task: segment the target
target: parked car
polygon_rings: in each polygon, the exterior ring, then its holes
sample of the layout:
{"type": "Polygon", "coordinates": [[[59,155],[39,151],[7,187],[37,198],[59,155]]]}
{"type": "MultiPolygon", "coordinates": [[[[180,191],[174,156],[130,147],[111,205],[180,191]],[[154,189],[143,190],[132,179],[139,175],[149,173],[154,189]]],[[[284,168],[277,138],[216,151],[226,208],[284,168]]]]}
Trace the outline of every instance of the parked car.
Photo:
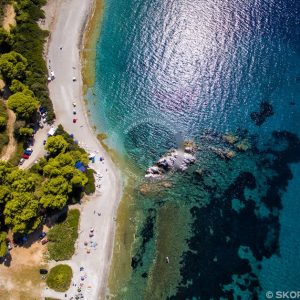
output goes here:
{"type": "Polygon", "coordinates": [[[25,150],[24,150],[23,154],[30,156],[32,153],[32,152],[25,150]]]}
{"type": "Polygon", "coordinates": [[[40,240],[41,238],[41,240],[46,236],[46,232],[42,232],[39,237],[40,240]]]}
{"type": "Polygon", "coordinates": [[[73,120],[73,123],[76,123],[77,119],[75,117],[73,120]]]}
{"type": "Polygon", "coordinates": [[[39,109],[39,110],[41,114],[46,112],[46,108],[45,108],[41,106],[39,109]]]}
{"type": "Polygon", "coordinates": [[[46,244],[47,242],[48,244],[48,239],[43,239],[41,242],[42,245],[46,244]]]}
{"type": "Polygon", "coordinates": [[[13,248],[11,242],[8,242],[7,246],[9,251],[13,248]]]}
{"type": "Polygon", "coordinates": [[[29,147],[25,149],[27,150],[25,151],[28,151],[32,153],[33,151],[34,150],[30,147],[29,147]]]}
{"type": "Polygon", "coordinates": [[[42,224],[45,225],[47,220],[47,218],[48,217],[44,216],[42,218],[42,224]]]}
{"type": "Polygon", "coordinates": [[[24,153],[23,152],[22,158],[27,159],[29,159],[30,156],[24,153]]]}
{"type": "Polygon", "coordinates": [[[44,127],[43,122],[39,122],[39,127],[42,128],[44,127]]]}
{"type": "Polygon", "coordinates": [[[19,165],[22,165],[25,161],[24,157],[23,159],[22,157],[19,162],[19,165]]]}

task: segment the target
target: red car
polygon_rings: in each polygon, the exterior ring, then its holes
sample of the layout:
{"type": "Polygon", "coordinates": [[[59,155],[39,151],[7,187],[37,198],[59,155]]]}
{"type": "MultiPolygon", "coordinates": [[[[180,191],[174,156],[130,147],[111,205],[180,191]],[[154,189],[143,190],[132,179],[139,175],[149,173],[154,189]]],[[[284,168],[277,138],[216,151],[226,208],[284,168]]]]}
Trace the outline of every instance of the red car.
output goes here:
{"type": "Polygon", "coordinates": [[[30,156],[26,154],[24,154],[21,156],[25,159],[28,159],[30,156]]]}
{"type": "Polygon", "coordinates": [[[47,242],[48,244],[48,239],[43,239],[41,242],[42,245],[46,244],[47,242]]]}
{"type": "Polygon", "coordinates": [[[76,123],[77,119],[75,117],[73,120],[73,123],[76,123]]]}

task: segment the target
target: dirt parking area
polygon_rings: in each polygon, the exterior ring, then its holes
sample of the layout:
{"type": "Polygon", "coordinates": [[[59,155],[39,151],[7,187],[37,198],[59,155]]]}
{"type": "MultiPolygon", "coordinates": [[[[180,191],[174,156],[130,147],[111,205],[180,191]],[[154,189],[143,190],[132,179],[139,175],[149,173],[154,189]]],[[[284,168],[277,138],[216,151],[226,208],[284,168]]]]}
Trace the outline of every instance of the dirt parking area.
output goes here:
{"type": "Polygon", "coordinates": [[[41,300],[41,292],[45,285],[45,280],[40,277],[39,270],[40,268],[46,265],[43,258],[44,246],[42,246],[40,242],[36,242],[28,248],[24,247],[18,247],[14,248],[10,251],[11,255],[11,260],[6,265],[2,263],[0,266],[0,299],[11,300],[41,300]]]}

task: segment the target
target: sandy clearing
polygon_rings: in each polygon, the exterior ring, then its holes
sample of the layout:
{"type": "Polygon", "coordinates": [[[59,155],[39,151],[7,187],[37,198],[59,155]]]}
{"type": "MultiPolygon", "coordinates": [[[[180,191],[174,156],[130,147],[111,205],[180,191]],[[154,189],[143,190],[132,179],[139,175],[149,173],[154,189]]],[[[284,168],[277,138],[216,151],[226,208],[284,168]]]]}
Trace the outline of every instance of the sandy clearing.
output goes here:
{"type": "Polygon", "coordinates": [[[45,287],[45,284],[39,273],[39,269],[43,264],[43,257],[44,247],[38,242],[36,242],[28,248],[22,247],[13,248],[10,252],[11,258],[10,266],[8,267],[3,264],[0,265],[0,299],[14,300],[23,299],[29,300],[40,299],[41,290],[45,287]]]}
{"type": "Polygon", "coordinates": [[[9,4],[7,4],[4,9],[5,13],[4,12],[4,17],[2,25],[3,27],[6,31],[10,31],[11,27],[15,26],[16,24],[16,19],[15,21],[16,14],[13,5],[9,4]]]}

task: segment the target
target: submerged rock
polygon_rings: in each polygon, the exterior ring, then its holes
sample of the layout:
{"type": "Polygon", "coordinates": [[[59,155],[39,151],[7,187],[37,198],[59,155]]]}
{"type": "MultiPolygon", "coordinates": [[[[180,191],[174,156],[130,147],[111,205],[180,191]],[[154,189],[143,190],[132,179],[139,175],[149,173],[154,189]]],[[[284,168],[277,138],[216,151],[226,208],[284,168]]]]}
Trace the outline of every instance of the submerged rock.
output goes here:
{"type": "Polygon", "coordinates": [[[223,159],[231,159],[236,156],[236,154],[233,150],[220,148],[212,147],[210,147],[210,151],[211,150],[216,154],[223,159]]]}
{"type": "Polygon", "coordinates": [[[163,181],[155,182],[147,181],[147,182],[142,184],[140,188],[140,190],[141,194],[145,195],[149,195],[151,193],[155,193],[160,192],[164,189],[170,188],[172,187],[172,183],[168,181],[163,181]]]}
{"type": "Polygon", "coordinates": [[[235,144],[238,140],[239,139],[238,136],[237,136],[233,134],[224,134],[222,137],[224,141],[232,145],[235,144]]]}
{"type": "Polygon", "coordinates": [[[251,147],[251,146],[248,140],[249,139],[243,139],[243,140],[236,144],[235,145],[236,149],[239,151],[244,152],[252,148],[251,147]]]}

